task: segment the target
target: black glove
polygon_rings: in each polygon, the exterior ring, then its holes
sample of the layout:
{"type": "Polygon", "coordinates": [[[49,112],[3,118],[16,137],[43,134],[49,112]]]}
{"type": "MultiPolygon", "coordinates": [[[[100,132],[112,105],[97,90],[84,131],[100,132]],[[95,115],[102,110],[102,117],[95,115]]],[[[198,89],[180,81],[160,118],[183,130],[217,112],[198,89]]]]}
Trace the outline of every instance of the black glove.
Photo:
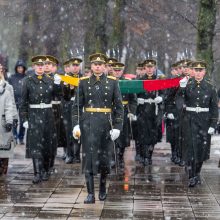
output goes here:
{"type": "Polygon", "coordinates": [[[13,127],[16,128],[17,128],[18,124],[18,119],[14,119],[13,122],[13,127]]]}
{"type": "Polygon", "coordinates": [[[12,129],[12,124],[8,123],[5,125],[6,132],[10,132],[12,129]]]}

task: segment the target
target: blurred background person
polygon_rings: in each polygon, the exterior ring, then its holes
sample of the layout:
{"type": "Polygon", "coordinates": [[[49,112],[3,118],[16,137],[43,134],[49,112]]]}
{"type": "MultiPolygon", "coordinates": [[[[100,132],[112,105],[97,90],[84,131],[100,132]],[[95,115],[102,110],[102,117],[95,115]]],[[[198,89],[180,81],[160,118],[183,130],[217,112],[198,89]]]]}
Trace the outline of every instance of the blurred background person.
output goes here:
{"type": "MultiPolygon", "coordinates": [[[[16,107],[18,111],[19,112],[21,100],[22,85],[22,81],[26,76],[25,71],[26,73],[26,66],[23,60],[18,60],[15,66],[15,74],[10,76],[10,77],[8,80],[9,84],[13,86],[13,88],[15,100],[16,107]]],[[[20,113],[19,116],[19,120],[15,119],[14,118],[13,125],[13,134],[16,141],[18,144],[18,140],[21,145],[25,144],[24,143],[25,128],[23,127],[23,123],[21,120],[20,113]],[[19,122],[19,127],[18,124],[18,120],[19,122]]]]}
{"type": "Polygon", "coordinates": [[[14,96],[12,87],[5,81],[5,70],[2,64],[0,64],[0,123],[0,144],[1,148],[0,155],[0,175],[4,173],[5,175],[7,172],[8,166],[8,162],[11,150],[11,144],[13,140],[12,129],[13,120],[17,117],[17,112],[14,101],[14,96]]]}

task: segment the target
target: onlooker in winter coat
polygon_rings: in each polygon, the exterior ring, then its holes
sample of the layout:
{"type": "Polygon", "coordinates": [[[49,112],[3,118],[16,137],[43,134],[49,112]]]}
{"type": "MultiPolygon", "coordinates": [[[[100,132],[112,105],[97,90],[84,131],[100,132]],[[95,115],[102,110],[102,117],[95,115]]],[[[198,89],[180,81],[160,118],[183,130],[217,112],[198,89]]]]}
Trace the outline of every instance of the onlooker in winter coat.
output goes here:
{"type": "Polygon", "coordinates": [[[0,63],[0,150],[0,175],[4,173],[6,174],[7,173],[8,161],[8,157],[7,153],[10,153],[11,143],[13,139],[12,130],[12,125],[13,121],[17,115],[16,109],[14,101],[14,96],[12,87],[7,83],[6,82],[4,78],[4,70],[2,65],[0,63]]]}
{"type": "MultiPolygon", "coordinates": [[[[8,81],[13,87],[15,99],[15,101],[17,109],[19,112],[21,99],[22,83],[23,78],[27,77],[26,76],[25,71],[26,71],[26,67],[24,62],[22,60],[18,60],[15,66],[15,74],[10,77],[8,81]]],[[[18,124],[18,120],[15,119],[13,122],[13,133],[16,140],[16,141],[19,140],[20,144],[24,144],[24,140],[25,128],[23,127],[23,123],[21,120],[20,113],[19,116],[19,130],[17,131],[18,124]]]]}

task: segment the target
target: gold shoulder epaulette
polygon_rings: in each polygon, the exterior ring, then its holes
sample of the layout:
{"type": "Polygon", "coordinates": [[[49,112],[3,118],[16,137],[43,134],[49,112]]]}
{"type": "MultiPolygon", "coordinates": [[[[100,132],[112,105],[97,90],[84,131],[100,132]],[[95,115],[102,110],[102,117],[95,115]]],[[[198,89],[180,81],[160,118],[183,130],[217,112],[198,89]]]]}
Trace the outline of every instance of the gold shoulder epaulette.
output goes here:
{"type": "Polygon", "coordinates": [[[160,74],[158,78],[161,79],[165,79],[166,77],[163,73],[161,76],[160,74]]]}
{"type": "Polygon", "coordinates": [[[91,76],[86,76],[84,77],[80,77],[80,81],[81,80],[89,79],[90,77],[91,76]]]}
{"type": "Polygon", "coordinates": [[[108,79],[111,79],[116,80],[116,77],[112,76],[107,76],[108,79]]]}

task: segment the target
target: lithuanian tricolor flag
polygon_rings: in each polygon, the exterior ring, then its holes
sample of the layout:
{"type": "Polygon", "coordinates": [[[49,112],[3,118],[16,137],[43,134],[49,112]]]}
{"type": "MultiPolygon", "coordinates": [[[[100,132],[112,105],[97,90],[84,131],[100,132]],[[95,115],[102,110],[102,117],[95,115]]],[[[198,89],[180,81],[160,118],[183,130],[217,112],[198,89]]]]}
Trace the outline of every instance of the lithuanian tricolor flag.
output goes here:
{"type": "MultiPolygon", "coordinates": [[[[181,78],[176,78],[172,79],[167,79],[147,80],[119,80],[119,84],[121,92],[121,93],[125,94],[130,93],[141,93],[147,91],[153,91],[162,90],[179,86],[179,82],[181,78]]],[[[69,76],[60,75],[62,81],[74,86],[78,86],[79,80],[79,78],[76,78],[69,76]]]]}

